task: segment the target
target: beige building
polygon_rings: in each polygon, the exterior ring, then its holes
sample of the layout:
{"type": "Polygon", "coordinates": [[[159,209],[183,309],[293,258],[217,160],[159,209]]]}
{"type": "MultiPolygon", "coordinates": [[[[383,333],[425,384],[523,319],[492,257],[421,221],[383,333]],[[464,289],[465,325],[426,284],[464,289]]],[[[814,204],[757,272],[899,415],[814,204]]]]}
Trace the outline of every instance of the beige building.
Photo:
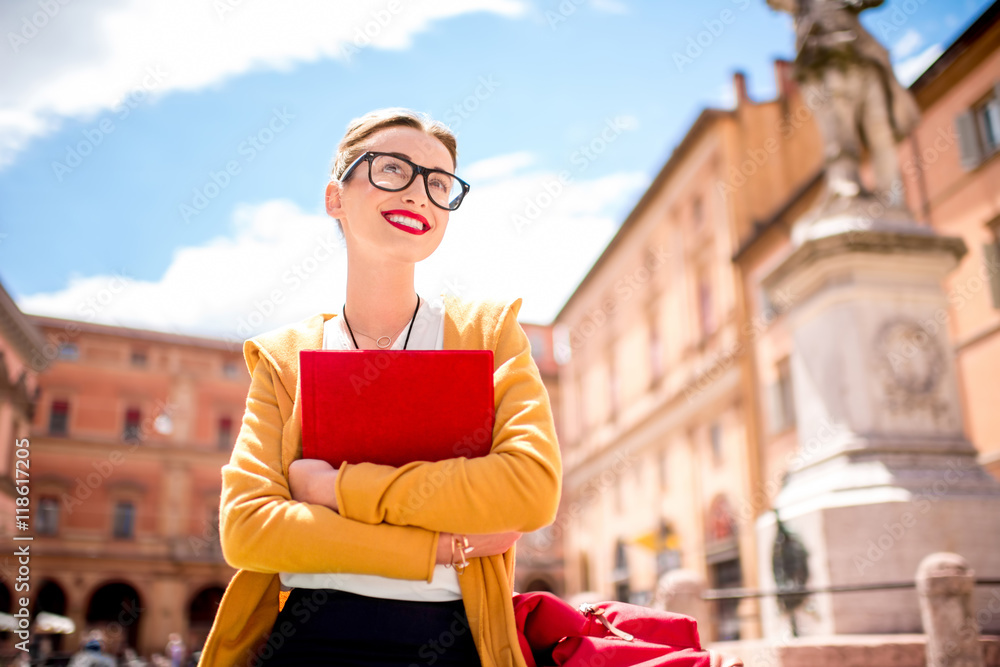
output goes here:
{"type": "MultiPolygon", "coordinates": [[[[738,520],[737,511],[757,483],[753,433],[756,415],[746,369],[747,336],[739,277],[731,258],[760,215],[791,195],[801,156],[818,153],[819,141],[808,110],[791,81],[787,62],[776,63],[780,97],[762,104],[748,100],[743,75],[734,78],[738,103],[733,111],[705,109],[556,319],[556,350],[566,359],[560,369],[561,431],[565,462],[565,497],[557,525],[566,535],[567,593],[592,589],[603,596],[648,603],[660,575],[678,567],[696,571],[714,588],[756,586],[756,561],[751,524],[738,520]],[[781,142],[774,132],[786,115],[805,108],[781,142]],[[760,179],[762,187],[742,188],[750,176],[760,179]]],[[[706,636],[722,639],[757,634],[754,603],[720,603],[706,636]]]]}
{"type": "MultiPolygon", "coordinates": [[[[556,353],[560,356],[560,432],[565,464],[565,496],[555,528],[564,536],[567,594],[593,589],[599,597],[648,602],[662,573],[678,567],[696,572],[710,588],[759,587],[754,521],[770,508],[790,462],[803,445],[797,436],[789,360],[792,340],[782,314],[795,294],[766,299],[760,283],[789,249],[790,226],[813,204],[822,184],[822,142],[812,113],[826,100],[804,98],[786,62],[775,63],[778,96],[758,103],[747,98],[743,76],[735,75],[736,108],[704,110],[555,320],[556,353]]],[[[924,113],[919,129],[899,148],[909,205],[918,220],[944,234],[963,237],[970,251],[944,284],[951,308],[941,315],[958,362],[966,435],[981,450],[981,462],[996,473],[999,453],[1000,283],[997,259],[1000,182],[1000,31],[995,4],[911,87],[924,113]]],[[[701,628],[709,639],[753,638],[761,634],[758,603],[752,600],[716,602],[701,628]]]]}

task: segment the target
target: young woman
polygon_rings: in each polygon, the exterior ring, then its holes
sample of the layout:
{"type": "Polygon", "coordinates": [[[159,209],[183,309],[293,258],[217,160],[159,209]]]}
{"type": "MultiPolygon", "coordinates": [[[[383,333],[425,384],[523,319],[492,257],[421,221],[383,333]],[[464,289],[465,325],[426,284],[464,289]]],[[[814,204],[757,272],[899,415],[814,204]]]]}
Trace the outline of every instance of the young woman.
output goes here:
{"type": "Polygon", "coordinates": [[[414,264],[430,256],[441,242],[451,214],[470,188],[456,177],[456,141],[445,126],[406,109],[384,109],[351,121],[338,149],[326,197],[327,213],[339,221],[346,243],[348,267],[346,302],[337,313],[325,313],[245,342],[244,353],[252,379],[243,422],[230,463],[223,468],[220,526],[224,556],[238,570],[228,587],[200,660],[202,665],[523,665],[514,625],[512,595],[515,541],[521,533],[541,528],[553,521],[560,493],[561,466],[549,402],[517,317],[520,300],[510,303],[474,302],[448,297],[436,306],[414,292],[414,264]],[[364,463],[333,468],[323,461],[302,459],[298,351],[316,349],[493,349],[496,422],[488,456],[406,464],[400,468],[364,463]]]}

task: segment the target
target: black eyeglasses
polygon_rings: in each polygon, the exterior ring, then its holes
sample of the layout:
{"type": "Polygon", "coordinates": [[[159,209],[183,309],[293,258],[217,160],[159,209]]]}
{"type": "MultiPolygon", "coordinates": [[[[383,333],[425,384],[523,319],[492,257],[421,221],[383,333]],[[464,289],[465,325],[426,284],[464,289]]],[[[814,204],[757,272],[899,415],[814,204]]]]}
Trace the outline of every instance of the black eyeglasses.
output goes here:
{"type": "Polygon", "coordinates": [[[392,192],[402,191],[409,187],[418,174],[423,176],[426,191],[430,201],[440,208],[451,211],[457,210],[471,186],[453,174],[441,170],[426,168],[396,154],[368,151],[359,156],[347,169],[340,179],[340,183],[345,183],[353,171],[363,161],[369,163],[369,179],[372,185],[381,190],[392,192]]]}

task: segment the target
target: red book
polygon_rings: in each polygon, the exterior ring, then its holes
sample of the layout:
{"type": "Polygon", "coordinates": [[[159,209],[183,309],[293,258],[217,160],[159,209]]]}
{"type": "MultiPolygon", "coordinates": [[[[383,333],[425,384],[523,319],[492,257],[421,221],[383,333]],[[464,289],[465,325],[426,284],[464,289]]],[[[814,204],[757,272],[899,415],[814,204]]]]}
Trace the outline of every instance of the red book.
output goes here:
{"type": "Polygon", "coordinates": [[[494,420],[493,351],[446,350],[442,351],[304,350],[300,352],[303,458],[323,459],[338,468],[344,461],[350,463],[371,462],[397,467],[413,461],[436,461],[463,456],[469,458],[485,455],[491,450],[494,420]]]}

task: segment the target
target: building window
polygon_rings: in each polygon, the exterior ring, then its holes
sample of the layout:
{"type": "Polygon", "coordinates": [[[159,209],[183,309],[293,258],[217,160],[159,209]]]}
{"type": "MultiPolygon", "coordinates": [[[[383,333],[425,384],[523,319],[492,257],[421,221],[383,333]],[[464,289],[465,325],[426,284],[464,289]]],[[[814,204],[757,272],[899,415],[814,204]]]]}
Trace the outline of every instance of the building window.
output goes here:
{"type": "Polygon", "coordinates": [[[148,356],[146,350],[133,350],[131,354],[131,366],[139,368],[145,368],[148,363],[148,356]]]}
{"type": "Polygon", "coordinates": [[[702,335],[707,336],[711,334],[715,329],[711,289],[710,285],[706,277],[702,276],[698,282],[699,321],[702,335]]]}
{"type": "Polygon", "coordinates": [[[580,552],[580,579],[581,591],[591,591],[591,579],[589,559],[587,552],[580,552]]]}
{"type": "Polygon", "coordinates": [[[984,260],[986,264],[987,273],[990,277],[990,285],[993,307],[1000,310],[1000,218],[998,218],[991,223],[993,238],[993,242],[984,245],[984,260]]]}
{"type": "Polygon", "coordinates": [[[789,360],[786,358],[777,364],[777,380],[769,387],[768,398],[769,422],[772,434],[780,433],[794,426],[795,422],[793,390],[792,385],[789,360]]]}
{"type": "Polygon", "coordinates": [[[220,527],[220,509],[218,504],[213,504],[207,508],[206,525],[207,540],[210,552],[216,554],[221,554],[220,527]]]}
{"type": "Polygon", "coordinates": [[[55,535],[58,531],[59,505],[56,498],[49,496],[43,496],[39,500],[35,526],[38,535],[55,535]]]}
{"type": "Polygon", "coordinates": [[[113,515],[113,537],[120,539],[130,539],[134,537],[135,521],[135,505],[130,501],[119,501],[115,503],[113,515]]]}
{"type": "Polygon", "coordinates": [[[68,425],[69,403],[65,400],[54,400],[51,405],[49,419],[49,433],[53,435],[66,435],[68,431],[68,425]]]}
{"type": "Polygon", "coordinates": [[[713,462],[717,465],[721,464],[723,459],[722,440],[721,426],[718,421],[713,421],[710,427],[710,439],[713,462]]]}
{"type": "Polygon", "coordinates": [[[128,441],[136,441],[140,439],[141,433],[141,412],[139,408],[131,407],[126,410],[125,421],[123,432],[123,440],[128,441]]]}
{"type": "Polygon", "coordinates": [[[984,150],[984,154],[988,156],[1000,148],[1000,99],[995,92],[990,98],[974,110],[984,150]]]}
{"type": "Polygon", "coordinates": [[[545,337],[543,333],[539,331],[532,331],[528,336],[532,356],[537,364],[542,364],[547,357],[548,353],[545,337]]]}
{"type": "Polygon", "coordinates": [[[239,375],[239,369],[236,363],[232,361],[228,361],[223,364],[223,376],[230,379],[236,379],[239,375]]]}
{"type": "Polygon", "coordinates": [[[692,203],[692,217],[695,229],[700,228],[703,221],[703,203],[701,197],[695,197],[692,203]]]}
{"type": "Polygon", "coordinates": [[[220,449],[228,449],[234,444],[232,432],[233,422],[230,417],[221,417],[218,422],[218,439],[217,444],[220,449]]]}
{"type": "Polygon", "coordinates": [[[664,374],[662,344],[660,337],[659,328],[654,322],[650,326],[649,344],[650,366],[650,385],[655,387],[664,374]]]}
{"type": "Polygon", "coordinates": [[[955,120],[956,130],[958,134],[961,165],[967,170],[973,169],[1000,149],[1000,81],[986,98],[958,115],[955,120]]]}
{"type": "Polygon", "coordinates": [[[627,558],[625,545],[622,540],[618,540],[615,547],[614,568],[612,575],[615,591],[615,599],[624,602],[629,602],[630,594],[629,576],[627,558]]]}
{"type": "Polygon", "coordinates": [[[79,347],[74,343],[65,343],[61,345],[60,344],[58,358],[65,361],[77,361],[79,357],[79,347]]]}

